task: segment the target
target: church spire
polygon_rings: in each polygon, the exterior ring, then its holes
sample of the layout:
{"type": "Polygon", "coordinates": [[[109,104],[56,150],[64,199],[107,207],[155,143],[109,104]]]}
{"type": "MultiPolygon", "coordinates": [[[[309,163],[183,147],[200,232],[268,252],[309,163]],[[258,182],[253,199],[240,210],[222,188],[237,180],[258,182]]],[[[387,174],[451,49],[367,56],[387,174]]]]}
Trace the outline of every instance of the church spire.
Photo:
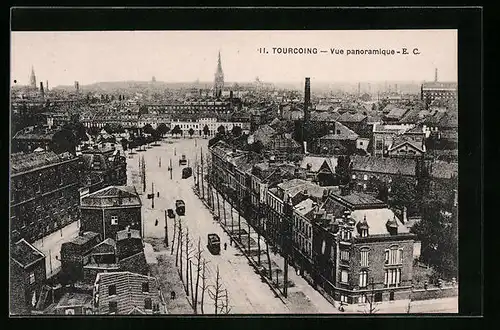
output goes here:
{"type": "Polygon", "coordinates": [[[222,68],[220,50],[219,51],[218,56],[218,60],[217,69],[215,74],[214,87],[214,97],[221,97],[222,93],[222,90],[224,86],[224,76],[222,68]]]}
{"type": "Polygon", "coordinates": [[[32,66],[31,70],[30,81],[30,85],[31,87],[36,89],[37,88],[35,72],[34,71],[34,67],[32,66]]]}

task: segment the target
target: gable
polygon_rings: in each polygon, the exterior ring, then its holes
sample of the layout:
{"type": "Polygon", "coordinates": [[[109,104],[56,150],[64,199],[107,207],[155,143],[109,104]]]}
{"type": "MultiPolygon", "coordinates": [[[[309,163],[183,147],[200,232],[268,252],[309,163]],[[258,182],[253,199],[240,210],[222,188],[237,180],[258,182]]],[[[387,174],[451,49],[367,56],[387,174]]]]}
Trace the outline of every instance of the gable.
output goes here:
{"type": "Polygon", "coordinates": [[[417,147],[413,144],[408,141],[407,141],[400,144],[389,149],[390,152],[396,153],[400,153],[411,151],[416,153],[420,153],[424,152],[423,150],[417,147]]]}

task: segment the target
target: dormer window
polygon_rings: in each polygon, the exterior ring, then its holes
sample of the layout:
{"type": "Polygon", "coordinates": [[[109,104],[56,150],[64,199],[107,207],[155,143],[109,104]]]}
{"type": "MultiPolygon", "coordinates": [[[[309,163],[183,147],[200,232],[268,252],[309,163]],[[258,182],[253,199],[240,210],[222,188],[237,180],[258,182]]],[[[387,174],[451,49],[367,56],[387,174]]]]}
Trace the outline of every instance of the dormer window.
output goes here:
{"type": "Polygon", "coordinates": [[[360,235],[362,236],[360,237],[367,237],[368,235],[368,229],[361,229],[360,235]]]}

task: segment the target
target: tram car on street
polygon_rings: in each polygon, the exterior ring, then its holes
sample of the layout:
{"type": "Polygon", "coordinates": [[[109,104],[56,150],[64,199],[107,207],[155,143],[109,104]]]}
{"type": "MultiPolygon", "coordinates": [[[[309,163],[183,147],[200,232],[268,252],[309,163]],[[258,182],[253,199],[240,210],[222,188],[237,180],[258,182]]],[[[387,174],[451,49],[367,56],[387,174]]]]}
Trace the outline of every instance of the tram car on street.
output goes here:
{"type": "Polygon", "coordinates": [[[176,211],[179,216],[184,216],[185,214],[185,204],[183,200],[176,200],[175,207],[176,205],[176,211]]]}
{"type": "Polygon", "coordinates": [[[187,165],[187,160],[185,155],[183,154],[179,160],[179,164],[180,166],[185,165],[187,165]]]}
{"type": "Polygon", "coordinates": [[[211,233],[212,234],[208,234],[208,243],[207,247],[210,252],[215,255],[221,254],[220,253],[220,238],[217,234],[211,233]]]}
{"type": "Polygon", "coordinates": [[[192,176],[192,168],[190,167],[185,167],[184,169],[183,167],[182,174],[182,179],[186,179],[192,176]]]}

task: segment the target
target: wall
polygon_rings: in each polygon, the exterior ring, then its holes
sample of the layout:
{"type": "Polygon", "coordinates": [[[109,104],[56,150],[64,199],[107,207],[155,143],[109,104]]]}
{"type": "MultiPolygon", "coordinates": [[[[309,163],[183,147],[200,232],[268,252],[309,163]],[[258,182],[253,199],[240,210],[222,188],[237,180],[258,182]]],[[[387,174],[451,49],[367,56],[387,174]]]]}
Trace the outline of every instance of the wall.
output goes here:
{"type": "Polygon", "coordinates": [[[412,291],[411,295],[411,299],[414,301],[421,300],[436,299],[440,298],[453,297],[458,296],[458,287],[448,287],[442,289],[438,288],[434,288],[426,290],[416,290],[412,291]]]}
{"type": "Polygon", "coordinates": [[[142,233],[141,214],[141,207],[134,207],[132,208],[106,208],[104,211],[104,221],[105,227],[103,232],[103,213],[102,209],[89,209],[81,208],[81,231],[93,231],[106,236],[101,239],[111,238],[116,240],[116,233],[127,228],[130,224],[130,228],[138,230],[142,233]],[[115,215],[118,216],[118,225],[111,225],[111,216],[115,215]],[[135,226],[131,224],[135,222],[135,226]]]}
{"type": "Polygon", "coordinates": [[[80,201],[79,190],[79,166],[76,160],[37,171],[11,176],[11,232],[17,232],[13,240],[24,238],[30,243],[52,233],[73,222],[79,220],[78,206],[80,201]],[[39,184],[41,190],[38,194],[36,191],[39,184]]]}

